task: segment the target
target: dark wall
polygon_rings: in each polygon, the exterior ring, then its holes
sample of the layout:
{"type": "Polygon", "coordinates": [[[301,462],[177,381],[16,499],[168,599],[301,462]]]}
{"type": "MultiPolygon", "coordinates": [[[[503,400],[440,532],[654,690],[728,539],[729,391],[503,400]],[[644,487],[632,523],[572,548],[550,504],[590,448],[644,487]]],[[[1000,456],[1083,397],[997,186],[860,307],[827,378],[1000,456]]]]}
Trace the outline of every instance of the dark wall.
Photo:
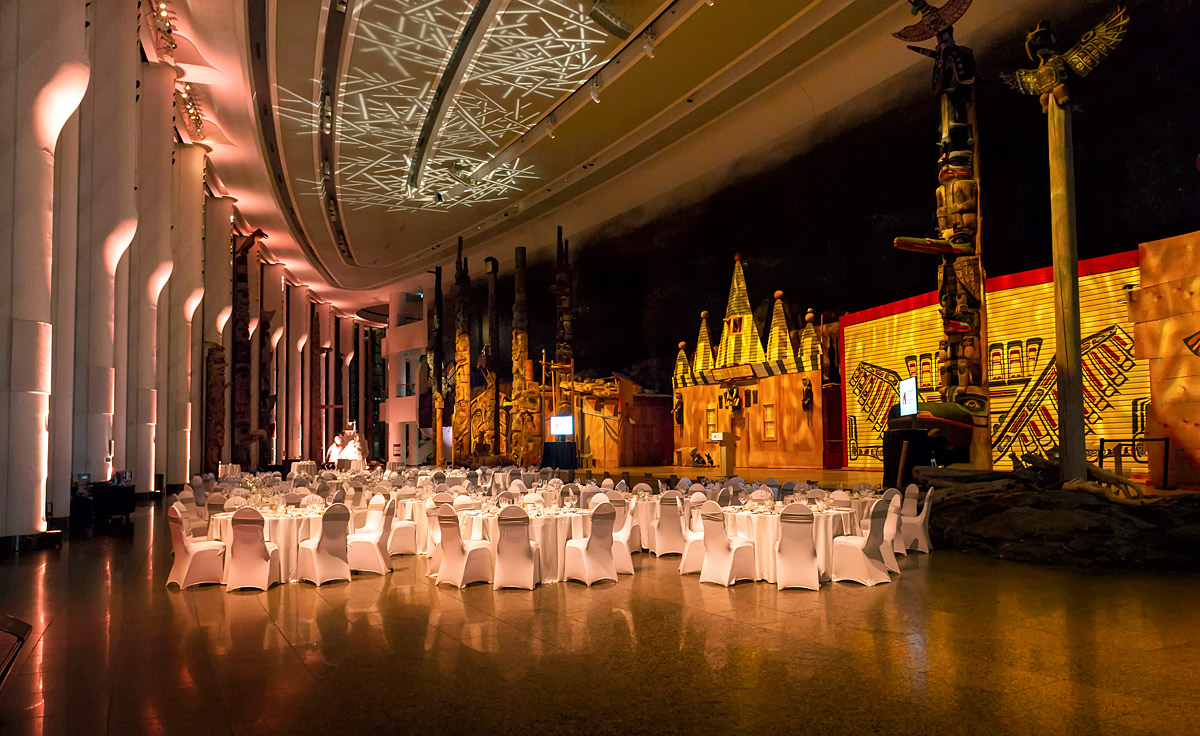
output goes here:
{"type": "MultiPolygon", "coordinates": [[[[708,310],[714,342],[718,339],[735,253],[742,253],[752,305],[764,330],[774,290],[783,289],[793,330],[808,307],[824,313],[854,311],[936,289],[936,257],[896,251],[890,244],[895,235],[922,236],[933,232],[938,103],[929,90],[929,68],[897,80],[910,92],[866,119],[838,123],[813,150],[725,185],[703,201],[673,209],[630,231],[617,222],[572,239],[576,292],[576,365],[588,376],[624,372],[647,387],[667,391],[679,340],[694,350],[700,310],[708,310]]],[[[1130,1],[1131,28],[1123,44],[1090,77],[1072,82],[1080,259],[1134,249],[1138,243],[1200,229],[1200,67],[1195,60],[1194,35],[1200,24],[1200,0],[1130,1]]],[[[1016,32],[977,49],[983,256],[989,276],[1050,265],[1046,122],[1036,98],[1018,94],[999,83],[999,73],[1031,65],[1023,51],[1024,34],[1016,32]]],[[[552,261],[529,264],[531,355],[553,347],[552,261]]],[[[1094,7],[1081,11],[1064,5],[1053,26],[1064,50],[1104,15],[1094,7]]],[[[501,376],[507,378],[512,295],[511,272],[501,280],[501,376]]],[[[487,302],[479,264],[471,263],[476,272],[473,300],[476,326],[487,302]]]]}

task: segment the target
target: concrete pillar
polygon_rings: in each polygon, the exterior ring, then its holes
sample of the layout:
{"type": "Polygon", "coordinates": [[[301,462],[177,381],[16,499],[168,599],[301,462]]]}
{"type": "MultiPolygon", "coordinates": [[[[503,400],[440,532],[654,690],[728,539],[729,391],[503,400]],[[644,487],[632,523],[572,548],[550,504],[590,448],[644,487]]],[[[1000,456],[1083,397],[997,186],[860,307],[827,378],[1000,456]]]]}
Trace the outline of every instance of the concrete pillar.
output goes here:
{"type": "Polygon", "coordinates": [[[93,481],[107,480],[113,469],[115,393],[115,323],[116,315],[115,290],[116,266],[132,241],[138,224],[135,188],[138,78],[138,0],[108,0],[100,12],[93,12],[90,34],[94,74],[81,108],[81,146],[79,198],[78,321],[81,328],[76,341],[76,360],[81,363],[76,382],[76,412],[81,418],[79,430],[82,470],[90,474],[93,481]]]}
{"type": "Polygon", "coordinates": [[[344,431],[349,423],[351,414],[350,371],[349,367],[358,347],[354,341],[354,320],[348,317],[339,320],[340,342],[343,355],[342,362],[339,368],[342,373],[341,385],[342,389],[340,400],[343,406],[343,426],[338,428],[338,432],[344,431]]]}
{"type": "Polygon", "coordinates": [[[254,244],[247,256],[247,269],[249,300],[250,358],[250,423],[251,437],[256,439],[251,443],[249,452],[251,467],[258,468],[265,462],[264,457],[267,453],[267,444],[257,439],[260,435],[260,388],[261,366],[261,336],[260,321],[262,305],[262,271],[259,252],[261,246],[254,244]]]}
{"type": "Polygon", "coordinates": [[[304,456],[303,432],[304,398],[307,393],[304,389],[305,372],[303,367],[306,354],[308,334],[308,288],[301,285],[290,288],[288,296],[287,355],[287,377],[286,381],[288,396],[287,420],[288,424],[287,449],[287,457],[301,460],[304,456]]]}
{"type": "Polygon", "coordinates": [[[168,374],[166,415],[167,431],[167,468],[165,481],[168,485],[185,484],[199,471],[200,456],[193,453],[192,436],[196,429],[192,419],[199,414],[193,401],[193,385],[198,374],[194,373],[194,359],[193,320],[203,298],[203,256],[204,174],[207,149],[198,145],[177,145],[175,152],[175,183],[173,201],[172,256],[175,265],[169,284],[169,325],[167,347],[168,374]]]}
{"type": "Polygon", "coordinates": [[[129,427],[128,394],[129,380],[128,342],[129,338],[129,280],[131,249],[126,249],[119,258],[114,272],[113,366],[112,470],[127,470],[129,466],[128,444],[127,440],[129,427]]]}
{"type": "Polygon", "coordinates": [[[85,39],[85,4],[77,0],[6,0],[0,4],[0,59],[5,67],[0,82],[0,190],[0,480],[0,536],[36,533],[46,530],[45,506],[49,451],[49,403],[52,384],[53,332],[52,268],[53,250],[54,159],[60,130],[79,105],[88,84],[89,70],[85,39]]]}
{"type": "Polygon", "coordinates": [[[130,320],[130,361],[136,394],[130,405],[135,433],[130,444],[134,482],[139,490],[154,490],[157,411],[158,301],[173,268],[171,256],[171,210],[173,141],[173,100],[176,72],[171,66],[144,64],[142,70],[141,100],[139,108],[138,183],[138,229],[134,244],[133,268],[130,273],[130,304],[137,312],[130,320]]]}
{"type": "Polygon", "coordinates": [[[48,502],[47,516],[64,518],[69,516],[73,466],[73,404],[75,373],[74,347],[76,328],[76,288],[78,232],[77,226],[79,170],[79,116],[77,112],[69,120],[60,134],[55,156],[54,241],[52,278],[54,300],[52,318],[54,324],[52,389],[50,398],[48,502]]]}

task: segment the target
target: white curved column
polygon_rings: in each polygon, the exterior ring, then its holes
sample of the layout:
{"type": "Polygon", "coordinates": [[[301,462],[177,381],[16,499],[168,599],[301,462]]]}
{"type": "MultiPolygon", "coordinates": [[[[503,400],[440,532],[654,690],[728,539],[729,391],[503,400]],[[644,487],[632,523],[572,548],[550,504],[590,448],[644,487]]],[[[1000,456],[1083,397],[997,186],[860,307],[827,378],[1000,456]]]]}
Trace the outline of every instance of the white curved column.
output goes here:
{"type": "Polygon", "coordinates": [[[176,73],[171,66],[143,64],[141,77],[140,134],[138,149],[138,225],[130,284],[131,307],[137,308],[130,320],[130,363],[136,377],[136,393],[129,410],[134,413],[134,437],[131,445],[131,467],[138,490],[154,490],[155,460],[155,437],[157,421],[158,300],[172,272],[171,233],[172,159],[174,136],[172,106],[176,73]]]}
{"type": "Polygon", "coordinates": [[[82,414],[83,470],[98,482],[109,478],[113,469],[115,385],[115,311],[126,307],[115,303],[116,266],[132,242],[137,226],[137,205],[135,188],[138,76],[138,0],[108,0],[101,11],[93,13],[91,35],[93,79],[81,108],[79,300],[80,328],[85,331],[76,342],[81,373],[76,385],[83,389],[77,397],[76,412],[82,414]]]}
{"type": "Polygon", "coordinates": [[[176,267],[172,272],[169,298],[167,402],[167,468],[166,483],[170,485],[187,483],[198,470],[200,457],[192,454],[192,417],[197,414],[192,397],[192,387],[197,378],[193,371],[193,320],[204,294],[203,273],[203,255],[204,175],[207,150],[200,145],[177,145],[175,151],[174,226],[172,232],[172,254],[176,267]]]}
{"type": "Polygon", "coordinates": [[[0,79],[0,161],[0,303],[0,476],[0,536],[36,533],[46,530],[45,506],[48,463],[48,420],[52,375],[52,274],[55,147],[62,127],[78,106],[88,84],[89,71],[85,42],[84,3],[76,0],[7,0],[0,4],[0,58],[6,61],[0,79]]]}
{"type": "MultiPolygon", "coordinates": [[[[205,365],[210,345],[224,346],[226,365],[225,384],[230,382],[229,362],[231,357],[229,335],[232,310],[232,230],[231,221],[235,199],[228,197],[208,197],[205,207],[204,252],[204,296],[201,309],[202,317],[200,367],[205,365]]],[[[202,368],[196,372],[198,394],[193,394],[196,407],[203,407],[203,412],[194,412],[196,426],[207,427],[206,383],[208,379],[202,368]]],[[[230,436],[229,425],[228,389],[226,389],[224,436],[220,456],[222,462],[227,462],[230,436]]],[[[218,467],[204,467],[208,438],[204,432],[198,432],[199,441],[198,461],[205,472],[217,473],[218,467]]]]}

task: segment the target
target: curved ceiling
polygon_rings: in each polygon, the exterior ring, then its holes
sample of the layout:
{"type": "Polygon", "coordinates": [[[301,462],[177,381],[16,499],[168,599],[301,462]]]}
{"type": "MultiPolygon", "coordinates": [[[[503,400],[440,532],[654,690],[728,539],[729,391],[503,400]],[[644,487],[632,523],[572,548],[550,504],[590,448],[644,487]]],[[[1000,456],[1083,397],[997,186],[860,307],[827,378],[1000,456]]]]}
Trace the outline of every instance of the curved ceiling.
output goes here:
{"type": "MultiPolygon", "coordinates": [[[[927,62],[890,35],[913,21],[908,0],[245,0],[244,4],[180,0],[170,3],[196,62],[183,70],[220,140],[209,139],[212,160],[245,220],[268,233],[267,248],[293,275],[345,311],[386,300],[388,290],[424,279],[427,268],[452,261],[456,236],[465,236],[468,253],[504,257],[518,244],[538,248],[552,240],[554,223],[576,232],[641,209],[648,202],[788,145],[809,146],[822,135],[819,122],[828,112],[866,105],[900,74],[927,62]]],[[[1050,0],[977,0],[956,27],[964,43],[1012,30],[1051,5],[1050,0]]],[[[925,83],[905,93],[928,94],[925,83]]]]}

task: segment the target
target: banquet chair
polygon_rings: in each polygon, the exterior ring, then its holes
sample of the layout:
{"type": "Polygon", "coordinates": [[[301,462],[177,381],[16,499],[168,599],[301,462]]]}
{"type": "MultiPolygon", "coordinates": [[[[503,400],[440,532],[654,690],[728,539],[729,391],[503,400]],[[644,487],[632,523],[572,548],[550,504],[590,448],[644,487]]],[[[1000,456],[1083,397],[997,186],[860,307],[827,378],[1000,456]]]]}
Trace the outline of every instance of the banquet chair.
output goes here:
{"type": "Polygon", "coordinates": [[[265,540],[265,522],[261,513],[254,508],[244,507],[234,512],[231,522],[232,538],[229,548],[229,564],[226,585],[227,592],[242,588],[253,588],[266,591],[272,584],[281,582],[281,559],[278,545],[265,540]]]}
{"type": "MultiPolygon", "coordinates": [[[[614,491],[607,494],[607,500],[614,508],[613,555],[615,568],[618,574],[635,574],[631,555],[635,551],[640,551],[640,528],[632,514],[628,513],[627,501],[622,493],[614,491]]],[[[595,497],[600,499],[605,494],[601,494],[595,497]]]]}
{"type": "Polygon", "coordinates": [[[852,508],[850,494],[843,490],[834,490],[829,496],[829,502],[831,506],[838,508],[852,508]]]}
{"type": "Polygon", "coordinates": [[[539,493],[532,491],[523,495],[521,499],[521,505],[530,504],[534,504],[538,506],[543,506],[545,500],[543,496],[539,493]]]}
{"type": "Polygon", "coordinates": [[[685,543],[680,564],[680,575],[700,572],[703,564],[704,554],[704,537],[700,512],[703,506],[708,500],[706,494],[701,491],[695,491],[690,497],[685,519],[683,534],[685,543]]]}
{"type": "MultiPolygon", "coordinates": [[[[893,519],[888,522],[893,524],[895,529],[892,542],[892,547],[894,555],[907,555],[907,550],[902,539],[901,524],[903,518],[902,514],[893,519]]],[[[892,500],[901,498],[899,489],[892,488],[887,490],[880,496],[879,500],[889,502],[892,500]]],[[[865,537],[869,532],[870,522],[869,514],[860,523],[860,534],[865,537]]]]}
{"type": "Polygon", "coordinates": [[[751,580],[755,579],[754,554],[754,543],[750,540],[739,537],[730,538],[725,527],[724,513],[719,505],[713,501],[708,501],[701,507],[701,514],[704,531],[703,535],[704,555],[700,576],[701,582],[717,583],[727,587],[741,580],[751,580]]]}
{"type": "Polygon", "coordinates": [[[635,485],[633,489],[634,493],[639,494],[652,494],[653,490],[649,484],[643,482],[635,485]]]}
{"type": "Polygon", "coordinates": [[[467,484],[475,486],[478,486],[480,482],[480,475],[478,471],[472,470],[473,471],[468,471],[465,477],[467,484]]]}
{"type": "Polygon", "coordinates": [[[461,494],[454,497],[451,505],[456,511],[467,510],[477,507],[477,502],[468,495],[464,494],[461,494]]]}
{"type": "Polygon", "coordinates": [[[445,483],[446,477],[445,472],[439,470],[434,472],[431,477],[432,481],[435,486],[445,483]]]}
{"type": "Polygon", "coordinates": [[[602,490],[613,490],[615,487],[615,483],[611,477],[605,477],[601,482],[600,486],[602,490]]]}
{"type": "Polygon", "coordinates": [[[795,481],[788,481],[783,483],[779,490],[780,500],[786,499],[788,495],[793,495],[795,492],[795,481]]]}
{"type": "Polygon", "coordinates": [[[622,480],[617,482],[615,486],[615,490],[622,492],[628,492],[628,483],[624,480],[622,480]]]}
{"type": "Polygon", "coordinates": [[[756,501],[774,501],[775,497],[772,491],[766,488],[759,488],[751,493],[750,499],[756,501]]]}
{"type": "Polygon", "coordinates": [[[901,505],[899,497],[893,497],[888,503],[889,510],[884,528],[883,540],[880,546],[880,550],[885,566],[889,572],[898,574],[901,572],[896,558],[895,543],[900,532],[901,517],[900,512],[901,505]]]}
{"type": "Polygon", "coordinates": [[[817,558],[814,541],[814,519],[812,511],[803,503],[790,503],[780,514],[780,538],[776,545],[776,573],[778,590],[796,587],[812,590],[819,590],[820,585],[817,558]]]}
{"type": "Polygon", "coordinates": [[[683,491],[688,489],[693,482],[687,477],[683,477],[677,482],[676,486],[676,490],[683,491]]]}
{"type": "Polygon", "coordinates": [[[244,497],[239,495],[235,495],[228,498],[225,503],[223,509],[226,512],[232,512],[247,505],[249,501],[244,497]]]}
{"type": "MultiPolygon", "coordinates": [[[[393,517],[391,528],[387,536],[387,554],[392,555],[413,555],[418,554],[417,539],[417,520],[408,518],[401,518],[400,508],[397,504],[397,510],[393,517]]],[[[397,494],[397,500],[406,500],[415,497],[411,493],[406,497],[402,492],[397,494]]],[[[405,508],[412,509],[414,505],[410,505],[405,508]]]]}
{"type": "Polygon", "coordinates": [[[608,502],[608,496],[601,490],[596,490],[587,494],[587,505],[589,509],[594,509],[602,503],[608,502]]]}
{"type": "Polygon", "coordinates": [[[920,492],[917,484],[909,484],[904,491],[901,512],[902,516],[911,518],[916,517],[918,513],[919,499],[920,492]]]}
{"type": "Polygon", "coordinates": [[[863,482],[859,482],[853,486],[853,490],[860,493],[872,491],[872,487],[870,483],[863,482]]]}
{"type": "Polygon", "coordinates": [[[178,494],[177,501],[183,504],[188,514],[194,518],[203,518],[203,509],[198,507],[195,494],[190,488],[186,488],[178,494]]]}
{"type": "Polygon", "coordinates": [[[441,550],[441,557],[436,576],[436,585],[446,583],[462,588],[473,582],[492,582],[493,562],[490,542],[486,540],[466,541],[462,539],[458,516],[451,506],[442,506],[437,509],[437,524],[440,530],[440,540],[437,547],[441,550]]]}
{"type": "Polygon", "coordinates": [[[507,491],[519,497],[530,490],[520,478],[510,481],[507,491]]]}
{"type": "Polygon", "coordinates": [[[214,492],[213,494],[208,495],[206,499],[207,515],[209,522],[209,527],[211,528],[213,514],[222,513],[225,509],[225,505],[228,499],[221,493],[214,492]]]}
{"type": "Polygon", "coordinates": [[[366,488],[360,484],[351,483],[351,487],[354,493],[352,503],[352,509],[359,510],[366,508],[369,494],[366,488]]]}
{"type": "MultiPolygon", "coordinates": [[[[389,548],[389,536],[395,513],[397,503],[393,500],[387,500],[379,518],[372,527],[370,517],[366,529],[347,535],[347,558],[351,571],[368,572],[384,575],[391,571],[389,548]]],[[[375,501],[384,499],[384,495],[378,493],[372,500],[372,508],[369,514],[375,514],[375,501]]]]}
{"type": "Polygon", "coordinates": [[[612,505],[606,501],[600,504],[593,509],[590,535],[584,538],[567,540],[565,552],[565,578],[569,580],[577,580],[589,586],[600,580],[608,579],[617,582],[617,572],[613,555],[613,539],[612,534],[616,513],[612,505]]]}
{"type": "Polygon", "coordinates": [[[173,505],[167,509],[167,518],[171,536],[174,559],[168,578],[167,585],[176,584],[181,590],[197,584],[220,583],[222,578],[225,547],[224,543],[219,541],[194,541],[185,530],[185,521],[180,512],[178,506],[173,505]]]}
{"type": "Polygon", "coordinates": [[[319,494],[311,493],[304,496],[301,500],[301,506],[307,508],[315,506],[319,506],[324,503],[324,499],[319,494]]]}
{"type": "Polygon", "coordinates": [[[652,552],[657,558],[665,554],[683,554],[686,543],[683,532],[683,510],[681,494],[678,490],[664,492],[660,497],[658,514],[654,524],[655,531],[652,552]]]}
{"type": "Polygon", "coordinates": [[[776,477],[769,477],[763,482],[763,486],[769,489],[774,496],[776,501],[780,499],[780,483],[776,477]]]}
{"type": "Polygon", "coordinates": [[[287,507],[299,507],[303,496],[296,492],[290,492],[284,495],[284,502],[287,507]]]}
{"type": "Polygon", "coordinates": [[[518,504],[518,495],[512,491],[503,491],[495,498],[498,504],[503,501],[512,504],[518,504]]]}
{"type": "Polygon", "coordinates": [[[208,522],[198,516],[195,507],[194,500],[190,493],[186,492],[179,494],[181,498],[172,505],[178,512],[182,520],[182,527],[189,536],[203,536],[207,534],[208,528],[208,522]],[[185,494],[188,501],[194,501],[189,505],[184,499],[185,494]]]}
{"type": "Polygon", "coordinates": [[[553,474],[553,469],[549,467],[543,467],[539,472],[539,478],[544,482],[549,481],[553,474]]]}
{"type": "Polygon", "coordinates": [[[566,506],[569,500],[577,504],[579,499],[579,489],[577,485],[573,483],[568,483],[559,488],[559,502],[560,506],[566,506]]]}
{"type": "Polygon", "coordinates": [[[833,539],[832,580],[856,582],[870,586],[891,581],[882,556],[881,547],[891,502],[885,502],[881,500],[873,505],[870,514],[870,530],[867,536],[838,536],[833,539]]]}
{"type": "Polygon", "coordinates": [[[526,511],[518,506],[508,506],[499,513],[497,520],[499,532],[496,548],[495,569],[493,583],[494,590],[505,588],[518,588],[533,590],[542,578],[540,549],[538,543],[530,538],[530,520],[526,511]]]}
{"type": "Polygon", "coordinates": [[[924,505],[915,517],[900,516],[901,546],[906,549],[914,549],[921,552],[927,553],[931,551],[932,547],[929,535],[929,514],[933,499],[934,489],[930,488],[926,494],[924,505]]]}
{"type": "Polygon", "coordinates": [[[725,507],[733,505],[734,488],[727,486],[718,492],[716,503],[720,506],[725,507]]]}
{"type": "Polygon", "coordinates": [[[342,503],[335,503],[326,509],[322,518],[320,535],[316,538],[300,542],[297,560],[299,578],[312,582],[318,586],[333,580],[351,580],[351,571],[349,566],[347,540],[351,511],[342,503]]]}
{"type": "MultiPolygon", "coordinates": [[[[383,525],[385,510],[385,505],[387,501],[386,495],[378,494],[372,498],[367,507],[366,513],[362,523],[353,533],[371,533],[383,529],[383,525]]],[[[355,514],[352,511],[352,518],[355,514]]]]}
{"type": "Polygon", "coordinates": [[[338,488],[333,494],[331,499],[331,504],[345,504],[346,492],[344,488],[338,488]]]}

